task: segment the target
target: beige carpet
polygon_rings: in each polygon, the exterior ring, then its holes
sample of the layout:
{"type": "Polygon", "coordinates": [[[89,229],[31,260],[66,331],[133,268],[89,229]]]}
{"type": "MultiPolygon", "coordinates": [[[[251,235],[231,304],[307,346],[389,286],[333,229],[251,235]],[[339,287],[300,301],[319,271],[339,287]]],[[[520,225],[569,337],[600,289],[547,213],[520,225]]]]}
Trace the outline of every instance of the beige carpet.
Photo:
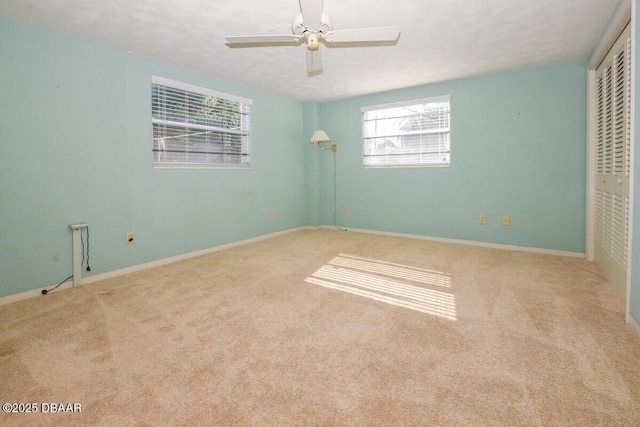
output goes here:
{"type": "Polygon", "coordinates": [[[120,426],[167,425],[291,425],[568,426],[640,426],[640,338],[624,320],[622,305],[593,263],[578,259],[322,229],[300,231],[173,264],[0,307],[0,394],[2,403],[81,403],[81,413],[0,414],[0,425],[116,425],[120,426]]]}

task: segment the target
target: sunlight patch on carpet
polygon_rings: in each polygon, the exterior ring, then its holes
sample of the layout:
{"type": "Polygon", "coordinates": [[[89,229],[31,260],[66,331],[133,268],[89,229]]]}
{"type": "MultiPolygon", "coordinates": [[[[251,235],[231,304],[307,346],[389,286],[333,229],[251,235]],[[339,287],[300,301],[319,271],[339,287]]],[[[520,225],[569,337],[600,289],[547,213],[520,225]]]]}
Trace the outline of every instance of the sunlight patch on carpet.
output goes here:
{"type": "Polygon", "coordinates": [[[357,295],[393,305],[410,309],[456,321],[456,307],[455,296],[451,291],[451,278],[447,273],[350,255],[340,254],[321,267],[305,280],[305,282],[357,295]]]}

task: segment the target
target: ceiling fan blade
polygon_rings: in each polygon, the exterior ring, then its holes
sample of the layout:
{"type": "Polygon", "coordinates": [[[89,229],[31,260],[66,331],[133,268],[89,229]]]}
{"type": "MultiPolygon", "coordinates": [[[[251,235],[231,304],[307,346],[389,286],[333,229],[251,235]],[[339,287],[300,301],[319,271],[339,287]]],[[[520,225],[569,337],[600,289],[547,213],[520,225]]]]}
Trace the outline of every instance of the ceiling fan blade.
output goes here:
{"type": "Polygon", "coordinates": [[[389,26],[387,27],[378,27],[338,30],[332,31],[327,33],[324,38],[329,42],[335,42],[339,43],[344,42],[363,42],[390,41],[394,41],[398,39],[400,32],[400,27],[396,26],[389,26]]]}
{"type": "Polygon", "coordinates": [[[322,60],[320,50],[310,51],[312,50],[306,50],[307,69],[308,73],[316,73],[322,70],[322,60]]]}
{"type": "Polygon", "coordinates": [[[321,20],[323,9],[323,0],[299,0],[304,25],[313,31],[321,29],[321,20]]]}
{"type": "Polygon", "coordinates": [[[239,36],[229,36],[225,37],[225,38],[229,44],[257,43],[278,43],[293,42],[298,41],[299,38],[296,37],[291,34],[285,34],[281,35],[261,35],[239,36]]]}

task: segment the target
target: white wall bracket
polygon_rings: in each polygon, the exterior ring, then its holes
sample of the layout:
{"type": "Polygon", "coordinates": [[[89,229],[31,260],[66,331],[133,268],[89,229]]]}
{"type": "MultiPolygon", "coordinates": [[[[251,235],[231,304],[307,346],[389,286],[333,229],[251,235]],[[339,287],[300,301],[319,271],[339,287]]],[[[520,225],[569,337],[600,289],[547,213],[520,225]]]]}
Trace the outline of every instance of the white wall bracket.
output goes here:
{"type": "Polygon", "coordinates": [[[69,227],[72,231],[72,242],[73,264],[73,286],[75,287],[81,285],[82,275],[81,277],[82,265],[82,245],[81,236],[82,230],[88,228],[88,223],[78,223],[76,224],[69,224],[69,227]]]}

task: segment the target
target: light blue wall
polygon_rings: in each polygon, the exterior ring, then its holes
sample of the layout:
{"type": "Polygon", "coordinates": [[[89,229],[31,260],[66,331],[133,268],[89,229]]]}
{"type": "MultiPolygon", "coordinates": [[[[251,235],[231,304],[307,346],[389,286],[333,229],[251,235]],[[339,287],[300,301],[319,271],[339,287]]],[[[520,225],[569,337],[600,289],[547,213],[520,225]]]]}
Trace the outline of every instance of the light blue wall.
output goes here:
{"type": "Polygon", "coordinates": [[[632,177],[634,178],[632,198],[633,202],[633,217],[632,222],[633,226],[631,238],[630,285],[630,298],[629,302],[630,314],[637,325],[640,325],[640,179],[640,150],[638,144],[638,128],[640,124],[640,74],[637,69],[640,64],[639,58],[640,52],[640,37],[638,31],[638,24],[640,17],[640,12],[638,9],[637,1],[633,0],[635,4],[635,16],[632,16],[633,25],[636,27],[635,33],[636,37],[633,41],[634,52],[633,52],[635,72],[634,91],[634,133],[632,140],[634,146],[633,173],[632,177]]]}
{"type": "Polygon", "coordinates": [[[333,154],[306,143],[315,129],[323,128],[337,145],[337,223],[351,227],[582,252],[584,248],[585,208],[585,64],[579,62],[465,79],[325,103],[299,102],[241,84],[136,56],[0,16],[0,141],[2,148],[0,175],[0,297],[54,284],[71,274],[71,233],[66,224],[83,221],[90,223],[92,275],[303,225],[331,224],[333,220],[333,154]],[[252,169],[246,170],[172,170],[151,168],[150,76],[154,74],[253,99],[251,138],[252,169]],[[450,168],[362,169],[361,106],[444,94],[452,95],[452,164],[450,168]],[[125,233],[131,229],[136,232],[136,244],[126,246],[125,233]],[[504,228],[500,223],[502,215],[511,215],[512,225],[504,228]],[[479,214],[487,214],[487,226],[478,225],[479,214]],[[342,214],[342,205],[349,206],[349,214],[342,214]],[[267,210],[274,211],[274,219],[267,218],[267,210]]]}
{"type": "Polygon", "coordinates": [[[307,224],[305,180],[303,133],[303,103],[216,77],[153,61],[0,16],[0,143],[2,147],[0,174],[0,297],[57,283],[71,274],[71,234],[67,224],[83,221],[90,223],[91,275],[307,224]],[[250,136],[252,167],[248,170],[172,170],[151,168],[150,78],[153,74],[253,99],[250,136]],[[136,232],[136,244],[125,244],[125,233],[131,229],[136,232]],[[267,217],[267,210],[273,210],[273,220],[267,217]]]}
{"type": "MultiPolygon", "coordinates": [[[[339,146],[337,157],[337,222],[343,226],[403,233],[569,251],[584,252],[585,235],[586,151],[586,63],[576,62],[505,73],[488,75],[353,98],[322,104],[320,108],[321,126],[339,146]],[[361,106],[447,94],[451,96],[451,166],[447,168],[363,169],[362,164],[361,106]],[[501,224],[502,215],[511,215],[511,225],[506,227],[501,224]],[[483,226],[478,223],[479,214],[486,214],[487,224],[483,226]],[[344,205],[349,207],[348,215],[341,212],[344,205]]],[[[321,189],[321,223],[330,224],[333,220],[333,186],[328,181],[321,189]]],[[[323,171],[332,171],[331,155],[321,158],[323,171]]]]}

